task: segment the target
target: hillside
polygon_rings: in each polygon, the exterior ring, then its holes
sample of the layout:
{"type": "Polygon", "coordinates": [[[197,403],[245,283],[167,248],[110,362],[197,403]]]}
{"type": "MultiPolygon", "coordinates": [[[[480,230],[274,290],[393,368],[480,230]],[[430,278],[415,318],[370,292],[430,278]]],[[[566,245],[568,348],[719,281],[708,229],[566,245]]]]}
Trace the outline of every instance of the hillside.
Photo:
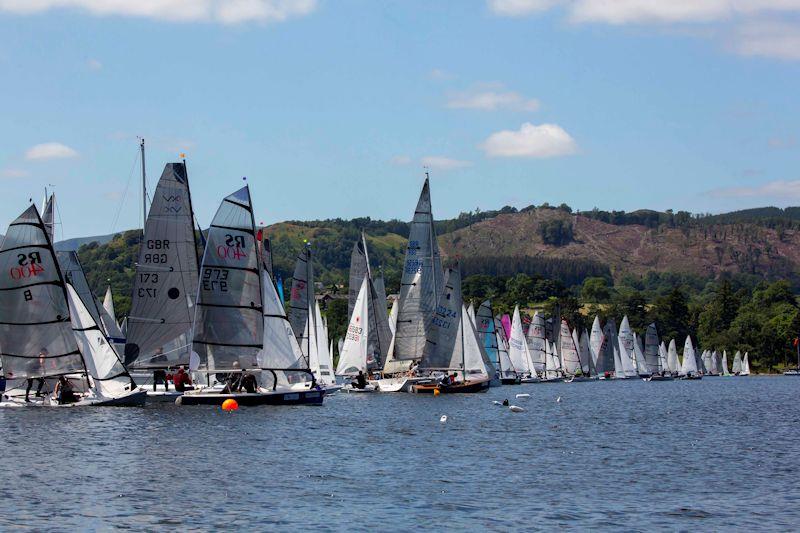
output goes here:
{"type": "Polygon", "coordinates": [[[675,227],[664,225],[652,228],[641,225],[615,225],[561,210],[540,208],[517,213],[503,214],[441,236],[440,241],[443,253],[451,257],[461,257],[468,265],[470,258],[482,256],[499,257],[523,256],[556,259],[591,261],[607,266],[616,282],[626,275],[643,276],[650,272],[684,273],[707,278],[717,278],[722,272],[754,275],[772,279],[779,278],[798,279],[800,275],[800,232],[796,229],[774,229],[754,223],[706,223],[675,227]],[[543,227],[557,221],[571,229],[572,236],[562,244],[546,244],[542,233],[543,227]]]}

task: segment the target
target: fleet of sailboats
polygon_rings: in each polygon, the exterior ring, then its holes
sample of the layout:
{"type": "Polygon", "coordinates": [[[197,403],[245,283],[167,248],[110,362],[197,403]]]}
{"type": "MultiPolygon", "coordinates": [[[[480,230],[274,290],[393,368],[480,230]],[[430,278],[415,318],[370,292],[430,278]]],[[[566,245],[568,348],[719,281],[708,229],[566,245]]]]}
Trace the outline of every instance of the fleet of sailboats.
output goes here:
{"type": "MultiPolygon", "coordinates": [[[[0,250],[0,264],[10,273],[0,284],[0,359],[8,385],[1,405],[142,405],[148,396],[151,401],[173,401],[180,405],[217,405],[230,398],[244,405],[322,404],[324,397],[358,378],[360,386],[346,385],[346,389],[363,392],[475,393],[503,384],[571,382],[641,378],[650,381],[750,374],[748,354],[736,351],[730,371],[726,351],[698,350],[688,335],[680,359],[675,339],[661,340],[655,323],[648,325],[641,338],[624,316],[618,330],[613,319],[595,317],[590,330],[572,328],[566,319],[534,313],[528,324],[518,305],[510,316],[495,314],[491,301],[463,302],[459,267],[443,269],[437,241],[427,174],[411,221],[399,292],[389,311],[383,274],[373,275],[366,232],[355,242],[351,256],[347,331],[338,344],[338,362],[335,367],[334,343],[315,291],[312,245],[306,242],[296,260],[287,312],[280,279],[275,277],[269,238],[255,224],[249,185],[224,198],[205,236],[196,229],[185,162],[167,163],[154,191],[149,211],[143,201],[144,225],[135,269],[130,313],[119,323],[110,286],[101,303],[92,291],[76,252],[54,252],[55,195],[46,196],[42,214],[32,204],[10,226],[0,250]],[[186,368],[194,380],[170,391],[167,373],[186,368]],[[30,398],[31,382],[39,383],[36,396],[30,398]]],[[[142,199],[147,199],[146,176],[142,167],[142,199]]]]}

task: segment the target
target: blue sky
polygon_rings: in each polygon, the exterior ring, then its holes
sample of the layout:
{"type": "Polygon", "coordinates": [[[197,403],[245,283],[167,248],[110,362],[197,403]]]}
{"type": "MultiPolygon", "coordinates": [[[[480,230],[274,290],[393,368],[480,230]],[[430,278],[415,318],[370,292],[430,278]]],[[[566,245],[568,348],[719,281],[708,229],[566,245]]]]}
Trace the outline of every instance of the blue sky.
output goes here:
{"type": "Polygon", "coordinates": [[[430,166],[435,214],[443,219],[469,209],[565,202],[578,209],[679,209],[715,212],[751,206],[800,204],[800,104],[800,0],[461,0],[457,1],[287,0],[0,0],[0,175],[3,228],[51,183],[59,197],[63,237],[100,234],[139,225],[137,135],[147,138],[147,168],[152,188],[165,163],[186,152],[197,216],[207,226],[221,198],[241,185],[244,175],[252,186],[258,221],[363,216],[410,219],[425,165],[430,166]]]}

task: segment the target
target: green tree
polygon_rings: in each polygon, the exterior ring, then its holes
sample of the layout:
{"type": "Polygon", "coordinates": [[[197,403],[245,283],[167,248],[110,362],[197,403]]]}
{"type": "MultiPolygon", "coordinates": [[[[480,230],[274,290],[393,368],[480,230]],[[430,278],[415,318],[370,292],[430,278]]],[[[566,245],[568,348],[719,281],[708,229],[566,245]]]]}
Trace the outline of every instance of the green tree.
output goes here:
{"type": "Polygon", "coordinates": [[[595,303],[608,301],[611,293],[605,278],[599,277],[591,277],[585,279],[581,290],[581,296],[584,302],[590,302],[595,303]]]}

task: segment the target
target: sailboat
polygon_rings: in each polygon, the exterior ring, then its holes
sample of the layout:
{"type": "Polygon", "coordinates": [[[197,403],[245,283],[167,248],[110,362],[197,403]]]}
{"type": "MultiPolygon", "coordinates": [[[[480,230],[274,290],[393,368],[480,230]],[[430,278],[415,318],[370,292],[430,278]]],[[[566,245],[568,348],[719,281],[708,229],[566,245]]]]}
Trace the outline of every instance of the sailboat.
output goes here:
{"type": "Polygon", "coordinates": [[[351,255],[348,301],[348,316],[352,316],[354,306],[364,277],[368,277],[367,292],[368,313],[365,317],[369,322],[368,337],[369,357],[370,361],[369,370],[376,370],[382,367],[388,353],[392,337],[387,310],[384,283],[382,276],[374,279],[372,273],[366,239],[366,235],[363,231],[360,238],[354,245],[351,255]]]}
{"type": "Polygon", "coordinates": [[[645,340],[644,359],[650,376],[643,378],[647,381],[668,381],[673,379],[667,368],[667,350],[663,343],[660,343],[657,328],[654,322],[647,327],[645,334],[645,340]]]}
{"type": "Polygon", "coordinates": [[[660,371],[658,375],[654,374],[651,379],[657,381],[668,381],[674,379],[673,375],[670,369],[669,360],[669,354],[668,349],[663,341],[661,341],[658,348],[658,359],[660,371]]]}
{"type": "Polygon", "coordinates": [[[7,274],[0,283],[0,355],[4,375],[8,381],[1,405],[96,406],[131,406],[144,405],[146,393],[136,386],[105,335],[75,290],[65,279],[58,265],[50,235],[35,205],[30,205],[9,227],[0,249],[0,266],[7,274]],[[50,391],[28,403],[21,389],[28,379],[50,380],[65,377],[72,385],[76,395],[69,404],[50,391]]]}
{"type": "Polygon", "coordinates": [[[195,374],[205,376],[206,386],[197,390],[188,391],[176,399],[177,405],[221,405],[225,399],[234,399],[241,405],[271,405],[322,404],[325,392],[318,385],[308,365],[308,360],[291,340],[292,329],[288,325],[275,288],[259,259],[256,232],[249,186],[245,186],[223,200],[210,226],[202,262],[203,282],[199,287],[192,330],[193,348],[190,368],[195,374]],[[242,392],[238,384],[244,382],[254,385],[251,392],[242,392]],[[223,376],[226,383],[210,382],[214,376],[223,376]]]}
{"type": "MultiPolygon", "coordinates": [[[[368,360],[370,356],[368,343],[370,324],[368,319],[369,283],[368,277],[365,273],[351,314],[344,342],[342,346],[336,371],[337,376],[351,380],[361,373],[368,374],[368,360]]],[[[349,384],[343,388],[349,392],[375,392],[376,386],[368,384],[365,388],[358,388],[349,384]]]]}
{"type": "Polygon", "coordinates": [[[412,384],[421,380],[419,376],[409,375],[409,371],[422,359],[427,337],[440,295],[444,287],[443,274],[432,212],[429,178],[427,173],[410,226],[410,230],[402,274],[398,306],[395,316],[395,330],[383,368],[382,377],[376,383],[381,392],[408,392],[412,384]]]}
{"type": "Polygon", "coordinates": [[[739,376],[742,371],[742,356],[741,352],[737,350],[734,356],[732,367],[732,372],[735,376],[739,376]]]}
{"type": "Polygon", "coordinates": [[[582,364],[578,348],[577,336],[574,331],[571,333],[567,321],[562,319],[560,327],[559,340],[561,351],[561,360],[566,382],[573,382],[588,381],[591,379],[583,373],[582,364]]]}
{"type": "Polygon", "coordinates": [[[485,363],[490,372],[490,388],[502,385],[502,373],[500,365],[499,352],[499,345],[498,338],[496,333],[492,306],[490,300],[484,300],[480,305],[475,313],[474,324],[479,340],[482,344],[487,358],[485,363]]]}
{"type": "Polygon", "coordinates": [[[438,389],[442,393],[471,393],[487,391],[491,379],[490,370],[486,367],[483,347],[469,318],[461,296],[461,276],[459,270],[450,268],[447,272],[444,288],[427,336],[427,340],[420,365],[420,369],[431,373],[443,372],[446,376],[453,375],[456,379],[447,383],[418,383],[412,386],[412,391],[418,393],[431,393],[438,389]]]}
{"type": "Polygon", "coordinates": [[[494,319],[494,326],[496,341],[498,348],[498,367],[502,385],[515,385],[521,383],[521,377],[514,367],[509,354],[510,348],[500,317],[496,316],[494,319]]]}
{"type": "Polygon", "coordinates": [[[526,339],[533,371],[540,376],[544,376],[545,366],[546,363],[545,358],[546,331],[546,325],[544,317],[537,312],[535,312],[529,327],[526,339]]]}
{"type": "Polygon", "coordinates": [[[555,343],[550,342],[546,342],[545,363],[545,371],[543,379],[541,379],[540,383],[550,383],[563,382],[564,377],[564,373],[555,343]]]}
{"type": "Polygon", "coordinates": [[[519,306],[515,306],[511,327],[509,341],[509,354],[511,362],[521,379],[522,383],[537,382],[538,380],[526,339],[524,333],[519,306]]]}
{"type": "Polygon", "coordinates": [[[112,320],[117,326],[120,330],[120,332],[124,338],[125,334],[121,330],[120,322],[118,320],[116,315],[112,289],[111,286],[107,286],[102,305],[105,311],[112,320]]]}
{"type": "MultiPolygon", "coordinates": [[[[199,263],[191,197],[185,162],[166,164],[154,191],[151,205],[146,217],[134,275],[131,308],[127,318],[127,333],[124,350],[125,363],[142,383],[147,385],[150,401],[173,402],[181,393],[156,383],[159,373],[162,378],[170,369],[190,364],[191,344],[190,332],[194,315],[199,280],[198,267],[199,263]]],[[[211,286],[226,288],[229,281],[216,271],[208,268],[204,273],[202,283],[211,286]]]]}
{"type": "Polygon", "coordinates": [[[622,377],[626,379],[635,378],[639,375],[636,363],[636,357],[634,343],[634,336],[629,324],[628,317],[624,316],[620,326],[616,348],[618,349],[619,358],[617,362],[615,354],[615,365],[619,364],[615,371],[615,377],[619,378],[622,377]]]}
{"type": "Polygon", "coordinates": [[[606,337],[600,325],[599,317],[596,315],[593,322],[589,339],[589,347],[590,355],[596,371],[600,379],[609,379],[614,370],[613,359],[613,354],[609,348],[610,339],[606,337]]]}
{"type": "Polygon", "coordinates": [[[742,369],[739,375],[742,376],[749,376],[751,372],[750,369],[748,353],[746,351],[742,359],[742,369]]]}
{"type": "Polygon", "coordinates": [[[333,355],[330,349],[326,319],[322,316],[319,302],[315,301],[315,306],[314,311],[315,315],[316,335],[316,358],[314,364],[309,365],[318,383],[325,388],[328,393],[332,393],[341,388],[336,382],[333,365],[333,355]]]}
{"type": "Polygon", "coordinates": [[[680,379],[689,380],[697,380],[702,379],[702,375],[699,371],[694,347],[690,336],[688,334],[684,345],[683,358],[681,368],[679,372],[680,379]]]}
{"type": "Polygon", "coordinates": [[[673,377],[679,374],[681,367],[678,356],[676,344],[675,339],[671,339],[668,348],[667,357],[668,369],[669,373],[673,375],[673,377]]]}
{"type": "Polygon", "coordinates": [[[727,357],[727,352],[728,351],[724,350],[722,356],[721,362],[722,376],[731,376],[729,369],[727,357]]]}

